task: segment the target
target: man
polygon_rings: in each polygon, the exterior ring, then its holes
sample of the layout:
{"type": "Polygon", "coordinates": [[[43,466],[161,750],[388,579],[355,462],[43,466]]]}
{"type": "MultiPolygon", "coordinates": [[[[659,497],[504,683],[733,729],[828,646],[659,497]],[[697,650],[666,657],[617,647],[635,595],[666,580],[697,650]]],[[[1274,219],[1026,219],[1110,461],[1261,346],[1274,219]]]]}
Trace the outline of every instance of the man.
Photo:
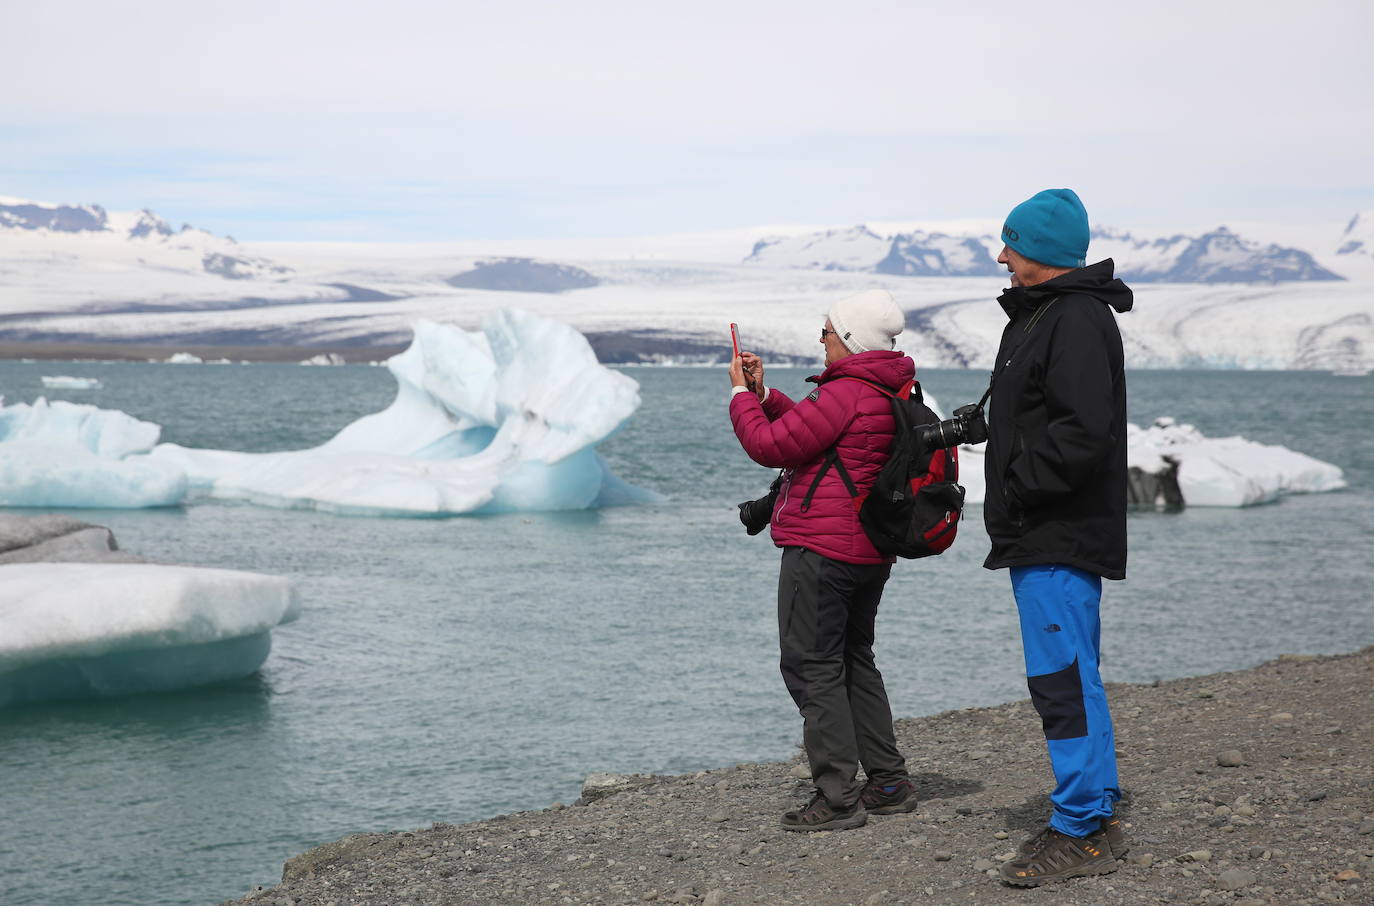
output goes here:
{"type": "Polygon", "coordinates": [[[1004,246],[997,260],[1010,271],[1012,286],[997,299],[1010,319],[1002,335],[992,385],[984,512],[992,547],[984,565],[991,570],[1008,567],[1020,621],[1029,692],[1042,721],[1056,783],[1048,826],[1021,845],[1018,856],[1000,867],[1003,880],[1021,887],[1114,871],[1126,848],[1113,807],[1120,797],[1111,718],[1099,671],[1101,580],[1125,578],[1127,457],[1122,339],[1113,313],[1132,309],[1132,290],[1114,277],[1111,259],[1085,267],[1089,238],[1088,216],[1078,196],[1068,188],[1043,191],[1013,209],[1002,230],[1004,246]]]}

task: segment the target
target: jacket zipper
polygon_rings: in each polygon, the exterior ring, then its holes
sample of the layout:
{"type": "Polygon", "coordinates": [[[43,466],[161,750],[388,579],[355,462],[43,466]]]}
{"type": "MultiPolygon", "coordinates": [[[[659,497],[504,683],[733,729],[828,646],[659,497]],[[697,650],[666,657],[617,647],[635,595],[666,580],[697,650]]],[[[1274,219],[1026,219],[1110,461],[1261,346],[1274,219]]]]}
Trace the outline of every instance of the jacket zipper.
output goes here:
{"type": "Polygon", "coordinates": [[[781,522],[781,518],[785,512],[789,500],[791,485],[792,487],[793,470],[789,469],[784,477],[783,484],[783,488],[782,505],[778,508],[777,515],[774,520],[775,525],[781,522]]]}

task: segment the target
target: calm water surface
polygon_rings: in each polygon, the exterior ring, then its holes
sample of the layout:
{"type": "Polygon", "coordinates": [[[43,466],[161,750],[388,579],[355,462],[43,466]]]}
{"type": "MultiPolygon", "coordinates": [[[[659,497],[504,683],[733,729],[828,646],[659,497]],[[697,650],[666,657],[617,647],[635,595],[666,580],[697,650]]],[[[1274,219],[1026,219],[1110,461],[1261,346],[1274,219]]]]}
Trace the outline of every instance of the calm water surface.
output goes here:
{"type": "MultiPolygon", "coordinates": [[[[210,904],[276,880],[286,857],[349,833],[459,822],[576,799],[581,779],[592,770],[678,772],[791,755],[800,725],[776,671],[774,588],[777,553],[763,538],[745,537],[733,503],[762,493],[772,476],[740,453],[725,418],[726,379],[719,369],[636,369],[645,404],[602,451],[621,477],[664,494],[662,504],[566,514],[521,514],[441,520],[347,518],[223,503],[151,511],[70,511],[113,528],[122,546],[152,558],[288,575],[300,586],[305,615],[276,633],[274,650],[261,674],[245,681],[182,693],[0,711],[0,904],[210,904]]],[[[1129,378],[1133,421],[1171,414],[1213,435],[1236,433],[1308,452],[1344,467],[1352,489],[1249,509],[1132,515],[1130,579],[1108,585],[1104,605],[1104,673],[1109,681],[1143,681],[1245,667],[1285,652],[1340,652],[1374,643],[1368,586],[1374,550],[1374,381],[1309,373],[1139,372],[1129,378]]],[[[119,409],[162,425],[166,441],[224,449],[275,450],[315,445],[355,418],[389,404],[395,386],[385,369],[0,362],[0,389],[9,403],[34,399],[44,373],[99,376],[105,389],[45,394],[119,409]]],[[[980,569],[987,543],[975,508],[951,551],[937,560],[897,565],[880,613],[878,652],[897,714],[915,715],[1025,696],[1016,621],[1005,574],[980,569]]],[[[980,396],[983,373],[930,371],[923,383],[947,408],[980,396]]],[[[806,372],[773,370],[771,384],[799,390],[806,372]]]]}

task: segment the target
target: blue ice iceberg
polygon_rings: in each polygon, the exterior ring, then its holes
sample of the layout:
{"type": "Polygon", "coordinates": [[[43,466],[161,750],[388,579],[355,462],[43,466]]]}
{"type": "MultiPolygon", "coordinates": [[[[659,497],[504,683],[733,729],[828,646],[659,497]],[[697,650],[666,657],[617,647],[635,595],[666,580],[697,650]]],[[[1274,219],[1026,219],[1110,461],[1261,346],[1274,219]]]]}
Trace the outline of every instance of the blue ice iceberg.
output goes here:
{"type": "Polygon", "coordinates": [[[0,466],[0,505],[121,507],[173,505],[189,494],[358,515],[439,516],[478,512],[581,509],[648,498],[612,475],[594,447],[626,422],[639,405],[638,385],[629,377],[601,366],[586,339],[571,327],[517,310],[491,314],[480,333],[426,321],[415,324],[413,345],[386,363],[398,382],[397,398],[386,410],[357,420],[323,445],[309,450],[256,454],[155,445],[158,427],[122,414],[64,402],[0,408],[0,452],[22,451],[12,467],[0,466]],[[58,451],[81,446],[70,467],[58,451]],[[123,442],[105,445],[105,430],[115,432],[123,442]]]}
{"type": "Polygon", "coordinates": [[[271,628],[298,617],[299,603],[290,579],[231,570],[139,563],[61,563],[13,563],[0,569],[0,707],[35,702],[167,690],[244,677],[256,672],[269,653],[271,628]]]}

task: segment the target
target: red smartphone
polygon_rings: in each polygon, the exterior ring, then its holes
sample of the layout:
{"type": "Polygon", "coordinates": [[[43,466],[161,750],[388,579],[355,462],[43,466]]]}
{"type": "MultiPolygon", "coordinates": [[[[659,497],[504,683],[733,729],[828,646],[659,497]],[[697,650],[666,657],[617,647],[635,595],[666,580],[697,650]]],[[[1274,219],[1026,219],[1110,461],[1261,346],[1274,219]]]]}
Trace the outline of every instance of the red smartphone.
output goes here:
{"type": "Polygon", "coordinates": [[[730,330],[734,355],[737,359],[740,354],[740,349],[737,323],[730,323],[730,330]]]}

